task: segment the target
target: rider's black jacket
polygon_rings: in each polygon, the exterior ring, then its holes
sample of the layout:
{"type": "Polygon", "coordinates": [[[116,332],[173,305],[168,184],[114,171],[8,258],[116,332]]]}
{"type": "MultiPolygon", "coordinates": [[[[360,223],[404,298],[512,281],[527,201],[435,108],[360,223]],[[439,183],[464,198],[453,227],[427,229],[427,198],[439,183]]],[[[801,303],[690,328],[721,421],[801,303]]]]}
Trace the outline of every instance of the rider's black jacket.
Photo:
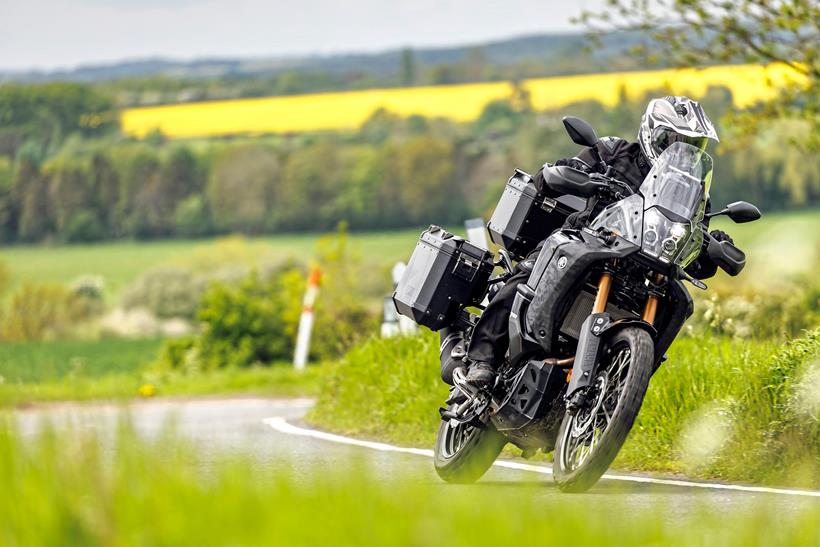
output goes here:
{"type": "MultiPolygon", "coordinates": [[[[601,160],[600,162],[591,148],[586,148],[574,157],[558,160],[554,165],[565,165],[589,173],[594,172],[603,173],[608,165],[612,170],[611,176],[629,184],[633,191],[637,191],[644,179],[651,169],[651,164],[642,151],[638,143],[632,143],[617,137],[604,137],[595,145],[601,160]]],[[[585,225],[611,203],[605,199],[594,197],[588,201],[587,209],[568,216],[565,227],[579,228],[585,225]]],[[[698,279],[705,279],[715,275],[717,267],[704,251],[687,269],[687,273],[698,279]]],[[[540,169],[533,180],[540,191],[544,188],[543,169],[540,169]]],[[[723,233],[716,234],[719,240],[730,239],[723,233]]],[[[708,219],[703,219],[703,224],[708,229],[708,219]]],[[[710,203],[707,201],[707,213],[710,209],[710,203]]],[[[539,251],[542,244],[538,244],[539,251]]]]}

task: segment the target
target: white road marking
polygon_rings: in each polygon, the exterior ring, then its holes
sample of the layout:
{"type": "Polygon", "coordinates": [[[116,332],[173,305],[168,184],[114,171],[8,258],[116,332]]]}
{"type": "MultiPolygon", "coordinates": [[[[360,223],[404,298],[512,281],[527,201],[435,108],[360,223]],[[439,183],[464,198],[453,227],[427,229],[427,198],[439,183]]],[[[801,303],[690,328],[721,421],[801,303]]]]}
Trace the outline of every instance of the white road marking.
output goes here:
{"type": "MultiPolygon", "coordinates": [[[[273,417],[262,420],[266,425],[279,432],[291,435],[304,436],[331,442],[362,447],[385,452],[392,452],[413,454],[428,457],[433,457],[433,451],[428,449],[401,447],[383,443],[362,440],[296,426],[287,422],[284,417],[273,417]]],[[[820,497],[820,491],[802,490],[701,482],[615,474],[605,474],[602,478],[610,480],[716,490],[726,490],[759,493],[812,497],[820,497]]],[[[519,470],[551,475],[553,470],[547,466],[500,460],[492,464],[496,467],[519,470]]]]}

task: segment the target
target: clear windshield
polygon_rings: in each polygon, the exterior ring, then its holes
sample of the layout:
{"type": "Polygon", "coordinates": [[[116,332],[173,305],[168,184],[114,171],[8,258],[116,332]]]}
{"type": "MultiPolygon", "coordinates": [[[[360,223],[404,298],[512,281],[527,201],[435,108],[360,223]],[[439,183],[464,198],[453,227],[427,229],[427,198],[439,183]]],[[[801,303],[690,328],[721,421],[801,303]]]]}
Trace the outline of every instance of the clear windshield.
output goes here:
{"type": "Polygon", "coordinates": [[[681,142],[676,142],[671,145],[661,154],[639,189],[645,200],[645,209],[657,206],[680,217],[680,220],[698,222],[702,219],[712,177],[712,160],[710,156],[697,147],[681,142]]]}
{"type": "Polygon", "coordinates": [[[593,220],[591,227],[595,229],[603,228],[613,231],[628,241],[640,246],[643,253],[668,263],[674,263],[684,267],[693,261],[700,252],[703,235],[696,226],[703,218],[712,176],[712,160],[710,156],[696,147],[681,141],[672,144],[661,154],[637,193],[610,205],[593,220]]]}

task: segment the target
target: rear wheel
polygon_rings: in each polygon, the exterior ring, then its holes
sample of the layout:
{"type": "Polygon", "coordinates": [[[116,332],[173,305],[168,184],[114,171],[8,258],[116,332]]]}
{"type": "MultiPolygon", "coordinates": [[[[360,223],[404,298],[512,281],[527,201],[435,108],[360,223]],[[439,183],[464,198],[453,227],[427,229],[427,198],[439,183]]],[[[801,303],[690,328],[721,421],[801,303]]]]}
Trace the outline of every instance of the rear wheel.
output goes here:
{"type": "Polygon", "coordinates": [[[496,431],[493,426],[489,424],[482,428],[475,427],[469,424],[457,424],[447,420],[441,422],[434,450],[434,465],[437,473],[443,480],[453,483],[471,483],[481,478],[493,463],[507,442],[505,437],[496,431]]]}
{"type": "Polygon", "coordinates": [[[561,490],[569,492],[582,492],[594,485],[606,471],[618,453],[634,423],[646,392],[653,367],[654,347],[651,336],[645,330],[633,327],[624,329],[605,342],[601,359],[595,369],[595,374],[585,406],[574,413],[565,415],[558,434],[553,467],[554,479],[561,490]]]}

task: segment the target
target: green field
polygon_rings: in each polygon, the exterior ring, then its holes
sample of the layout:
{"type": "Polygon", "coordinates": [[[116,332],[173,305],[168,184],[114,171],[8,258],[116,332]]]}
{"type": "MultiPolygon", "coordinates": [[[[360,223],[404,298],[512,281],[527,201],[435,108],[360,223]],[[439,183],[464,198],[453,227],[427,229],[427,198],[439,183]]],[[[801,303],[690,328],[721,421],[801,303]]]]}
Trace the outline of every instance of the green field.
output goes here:
{"type": "MultiPolygon", "coordinates": [[[[0,251],[0,257],[9,267],[14,285],[25,280],[40,282],[68,282],[85,273],[104,277],[109,295],[117,293],[142,272],[162,264],[191,264],[206,268],[218,260],[251,262],[263,260],[307,259],[315,254],[319,234],[289,234],[262,238],[207,240],[172,240],[149,242],[120,242],[70,246],[16,246],[0,251]]],[[[716,220],[713,226],[729,231],[748,256],[749,268],[740,279],[761,284],[780,276],[800,272],[810,267],[820,245],[820,209],[810,211],[770,214],[754,224],[736,225],[725,219],[716,220]]],[[[421,228],[388,232],[351,234],[351,240],[366,265],[389,278],[388,269],[395,261],[408,259],[421,228]]]]}
{"type": "Polygon", "coordinates": [[[139,436],[124,425],[115,437],[104,442],[90,430],[47,431],[27,439],[0,423],[0,544],[10,547],[26,547],[35,545],[140,546],[335,546],[404,545],[411,546],[540,545],[561,546],[638,545],[768,546],[815,545],[820,531],[816,507],[810,500],[787,500],[774,496],[716,507],[717,500],[691,495],[675,507],[655,506],[642,499],[641,489],[603,488],[594,494],[557,496],[541,481],[495,482],[494,487],[442,485],[427,473],[385,473],[385,467],[362,462],[341,468],[296,466],[301,472],[293,473],[295,461],[282,457],[262,462],[227,454],[202,454],[178,439],[171,426],[158,436],[139,436]],[[630,504],[624,494],[633,494],[630,504]]]}
{"type": "Polygon", "coordinates": [[[152,367],[162,342],[158,340],[103,339],[99,340],[67,340],[9,343],[0,344],[0,407],[59,400],[123,399],[147,396],[200,395],[230,393],[247,393],[271,396],[299,396],[315,393],[323,369],[319,366],[312,366],[302,373],[297,373],[288,362],[266,367],[191,372],[168,371],[152,367]]]}

